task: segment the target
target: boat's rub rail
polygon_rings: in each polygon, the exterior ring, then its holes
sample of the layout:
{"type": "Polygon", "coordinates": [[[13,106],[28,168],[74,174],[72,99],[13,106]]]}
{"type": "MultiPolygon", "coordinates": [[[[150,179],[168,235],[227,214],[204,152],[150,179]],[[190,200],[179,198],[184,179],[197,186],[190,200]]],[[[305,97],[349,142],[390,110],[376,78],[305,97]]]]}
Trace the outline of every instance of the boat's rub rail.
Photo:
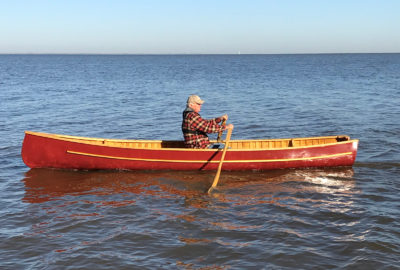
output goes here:
{"type": "MultiPolygon", "coordinates": [[[[346,143],[351,141],[349,136],[345,135],[340,135],[338,136],[314,137],[304,138],[282,139],[267,139],[245,140],[231,140],[229,144],[231,150],[255,150],[272,149],[276,150],[280,149],[309,147],[318,146],[325,146],[328,144],[346,143]]],[[[150,149],[182,149],[189,150],[184,147],[183,141],[172,141],[150,140],[125,140],[113,139],[91,138],[63,135],[42,133],[27,131],[25,133],[27,134],[49,138],[67,141],[112,147],[127,148],[150,149]]],[[[195,151],[201,149],[192,149],[195,151]]],[[[216,150],[210,149],[211,152],[216,150]]]]}

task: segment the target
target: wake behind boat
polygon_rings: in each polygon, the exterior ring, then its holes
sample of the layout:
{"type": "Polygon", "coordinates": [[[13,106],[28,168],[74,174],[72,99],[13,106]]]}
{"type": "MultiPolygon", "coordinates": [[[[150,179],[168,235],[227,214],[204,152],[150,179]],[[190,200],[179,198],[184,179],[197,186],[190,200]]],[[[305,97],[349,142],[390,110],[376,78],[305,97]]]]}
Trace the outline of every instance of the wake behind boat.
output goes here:
{"type": "MultiPolygon", "coordinates": [[[[98,169],[159,170],[216,170],[221,159],[222,149],[195,149],[185,148],[183,141],[137,140],[124,140],[81,137],[26,131],[22,149],[22,159],[29,168],[52,168],[93,170],[98,169]]],[[[358,140],[351,140],[348,135],[335,136],[279,139],[231,140],[224,159],[223,170],[265,170],[289,168],[352,166],[356,158],[358,145],[358,140]]]]}

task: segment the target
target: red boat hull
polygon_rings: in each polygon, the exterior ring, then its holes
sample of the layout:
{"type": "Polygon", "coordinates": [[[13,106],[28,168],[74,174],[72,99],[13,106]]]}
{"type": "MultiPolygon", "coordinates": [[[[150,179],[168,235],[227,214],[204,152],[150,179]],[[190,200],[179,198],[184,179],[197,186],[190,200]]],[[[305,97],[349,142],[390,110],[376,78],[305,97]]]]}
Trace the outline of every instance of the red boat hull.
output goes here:
{"type": "MultiPolygon", "coordinates": [[[[26,165],[32,168],[47,168],[80,169],[90,170],[97,169],[155,170],[216,170],[222,154],[222,150],[212,149],[203,150],[197,149],[174,148],[150,149],[106,146],[75,141],[62,138],[40,135],[43,133],[26,132],[22,149],[22,158],[26,165]]],[[[222,170],[266,170],[288,168],[347,166],[352,166],[357,155],[358,140],[349,140],[341,142],[311,146],[270,149],[228,149],[225,158],[222,170]]]]}

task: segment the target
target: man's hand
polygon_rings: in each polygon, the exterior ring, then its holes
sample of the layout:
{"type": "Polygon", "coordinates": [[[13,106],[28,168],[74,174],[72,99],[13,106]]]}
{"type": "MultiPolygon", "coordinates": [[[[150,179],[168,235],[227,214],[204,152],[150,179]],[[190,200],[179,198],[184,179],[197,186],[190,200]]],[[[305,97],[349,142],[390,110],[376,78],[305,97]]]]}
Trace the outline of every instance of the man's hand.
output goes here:
{"type": "Polygon", "coordinates": [[[232,124],[228,124],[227,126],[226,124],[226,129],[233,129],[234,127],[234,125],[232,124]]]}

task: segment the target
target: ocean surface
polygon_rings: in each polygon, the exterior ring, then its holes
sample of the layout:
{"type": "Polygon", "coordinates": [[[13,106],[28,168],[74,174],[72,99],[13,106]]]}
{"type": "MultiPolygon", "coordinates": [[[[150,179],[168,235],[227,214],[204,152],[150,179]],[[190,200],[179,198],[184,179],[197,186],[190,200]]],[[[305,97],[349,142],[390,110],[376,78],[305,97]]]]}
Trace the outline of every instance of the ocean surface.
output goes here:
{"type": "Polygon", "coordinates": [[[0,55],[0,269],[400,269],[400,54],[327,54],[323,55],[0,55]],[[360,140],[358,156],[352,168],[285,170],[262,172],[222,172],[218,189],[210,195],[205,192],[213,180],[214,172],[80,171],[41,169],[32,170],[25,166],[20,155],[25,130],[82,136],[115,138],[181,140],[181,115],[189,94],[199,94],[205,101],[201,113],[204,118],[213,118],[227,113],[235,127],[231,139],[276,138],[345,134],[360,140]]]}

